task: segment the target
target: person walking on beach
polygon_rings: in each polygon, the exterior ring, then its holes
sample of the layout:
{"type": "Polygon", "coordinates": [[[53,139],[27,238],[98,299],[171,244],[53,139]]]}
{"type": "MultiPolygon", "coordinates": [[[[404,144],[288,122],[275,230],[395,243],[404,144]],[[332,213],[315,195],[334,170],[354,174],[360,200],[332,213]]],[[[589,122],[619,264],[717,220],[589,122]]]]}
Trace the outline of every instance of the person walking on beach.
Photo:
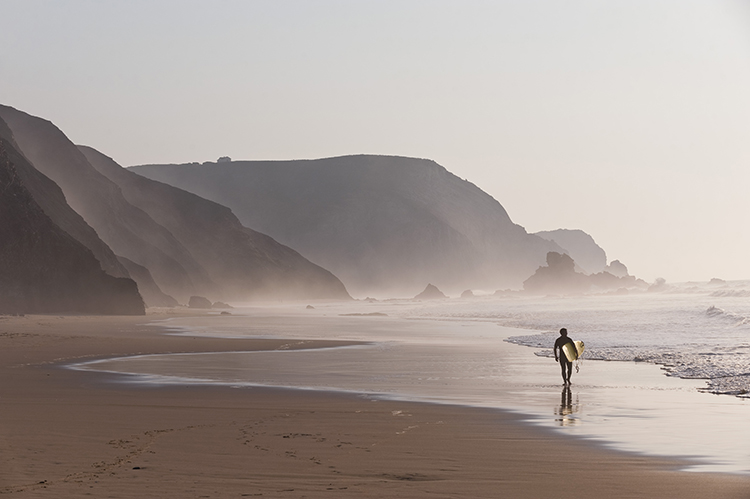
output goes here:
{"type": "Polygon", "coordinates": [[[560,362],[563,380],[565,385],[570,384],[570,379],[572,372],[573,363],[568,359],[563,350],[563,346],[569,342],[575,351],[576,347],[572,339],[567,336],[567,328],[560,328],[560,337],[557,338],[554,345],[554,350],[555,360],[560,362]],[[559,349],[559,355],[557,354],[559,349]]]}

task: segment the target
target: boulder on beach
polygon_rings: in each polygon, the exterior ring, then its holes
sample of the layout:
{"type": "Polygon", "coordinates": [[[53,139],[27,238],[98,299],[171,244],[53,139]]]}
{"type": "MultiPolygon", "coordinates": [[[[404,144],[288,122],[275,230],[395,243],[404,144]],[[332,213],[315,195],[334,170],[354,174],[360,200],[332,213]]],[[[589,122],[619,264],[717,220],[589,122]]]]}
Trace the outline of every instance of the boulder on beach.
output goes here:
{"type": "Polygon", "coordinates": [[[444,299],[448,298],[445,294],[440,291],[437,287],[429,283],[424,290],[413,299],[418,300],[423,300],[444,299]]]}
{"type": "Polygon", "coordinates": [[[471,298],[475,297],[475,296],[472,290],[468,289],[470,290],[465,290],[465,291],[461,293],[461,298],[471,298]]]}

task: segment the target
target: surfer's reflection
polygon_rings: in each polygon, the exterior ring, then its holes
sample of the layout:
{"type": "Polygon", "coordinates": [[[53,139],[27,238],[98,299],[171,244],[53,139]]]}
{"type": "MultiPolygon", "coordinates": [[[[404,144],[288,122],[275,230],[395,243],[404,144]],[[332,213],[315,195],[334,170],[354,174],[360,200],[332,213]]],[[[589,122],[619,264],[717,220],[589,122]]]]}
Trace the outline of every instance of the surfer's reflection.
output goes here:
{"type": "Polygon", "coordinates": [[[561,395],[561,400],[559,408],[554,413],[559,416],[556,420],[560,426],[569,426],[577,424],[577,419],[573,415],[578,412],[578,399],[574,405],[573,401],[572,394],[569,384],[563,388],[561,395]]]}

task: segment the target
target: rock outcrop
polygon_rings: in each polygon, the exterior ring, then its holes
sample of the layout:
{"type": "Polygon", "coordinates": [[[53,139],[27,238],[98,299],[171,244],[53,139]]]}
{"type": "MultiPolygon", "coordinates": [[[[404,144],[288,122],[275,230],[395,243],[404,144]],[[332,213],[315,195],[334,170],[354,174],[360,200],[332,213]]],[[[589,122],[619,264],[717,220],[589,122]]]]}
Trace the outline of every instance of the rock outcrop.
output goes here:
{"type": "Polygon", "coordinates": [[[629,276],[627,267],[618,260],[614,260],[606,267],[604,271],[609,273],[617,277],[625,277],[629,276]]]}
{"type": "Polygon", "coordinates": [[[416,300],[427,300],[444,299],[449,298],[435,286],[429,283],[424,290],[413,298],[416,300]]]}
{"type": "Polygon", "coordinates": [[[109,276],[102,268],[100,263],[89,249],[54,223],[37,202],[10,159],[11,155],[23,164],[23,158],[7,139],[0,138],[0,313],[80,313],[126,315],[144,315],[144,304],[133,279],[109,276]]]}
{"type": "Polygon", "coordinates": [[[589,275],[581,273],[575,271],[576,263],[569,255],[550,251],[547,256],[547,266],[539,267],[536,272],[523,283],[524,291],[535,294],[554,294],[558,295],[579,294],[589,292],[599,292],[611,290],[620,290],[633,288],[643,290],[649,287],[644,281],[631,276],[618,277],[608,272],[601,272],[589,275]]]}
{"type": "Polygon", "coordinates": [[[130,168],[139,174],[184,189],[230,207],[244,225],[266,233],[332,271],[355,293],[401,294],[428,281],[457,292],[470,287],[492,289],[502,286],[517,286],[541,264],[549,251],[563,251],[557,244],[527,233],[524,228],[513,223],[500,203],[471,183],[455,176],[434,161],[401,157],[360,155],[306,161],[236,161],[221,163],[170,165],[147,165],[130,168]]]}
{"type": "Polygon", "coordinates": [[[190,296],[188,304],[189,308],[200,309],[212,309],[212,303],[207,298],[200,296],[190,296]]]}
{"type": "Polygon", "coordinates": [[[606,270],[607,262],[607,257],[605,252],[595,241],[592,236],[581,230],[557,229],[557,230],[537,232],[534,234],[547,240],[556,242],[575,262],[583,273],[590,274],[602,272],[606,270]]]}
{"type": "Polygon", "coordinates": [[[590,284],[586,275],[575,271],[575,262],[568,254],[564,254],[553,252],[547,254],[547,267],[541,267],[530,277],[523,283],[525,291],[544,294],[569,294],[582,293],[589,290],[590,284]]]}

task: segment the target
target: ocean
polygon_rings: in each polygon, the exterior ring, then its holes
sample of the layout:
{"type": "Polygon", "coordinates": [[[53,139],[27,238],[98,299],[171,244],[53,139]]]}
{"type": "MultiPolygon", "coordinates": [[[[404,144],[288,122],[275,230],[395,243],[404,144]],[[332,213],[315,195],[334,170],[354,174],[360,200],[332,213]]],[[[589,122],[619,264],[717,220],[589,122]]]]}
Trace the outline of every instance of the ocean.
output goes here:
{"type": "Polygon", "coordinates": [[[287,339],[286,348],[261,352],[147,355],[80,363],[72,368],[122,374],[122,382],[169,384],[223,384],[242,390],[260,386],[294,389],[343,391],[375,401],[383,398],[504,409],[523,414],[528,423],[623,451],[685,459],[684,470],[750,473],[750,450],[746,431],[750,408],[750,281],[690,283],[662,287],[659,292],[571,297],[492,296],[424,302],[401,300],[315,305],[314,310],[298,304],[237,308],[228,316],[179,317],[158,323],[172,334],[287,339]],[[560,328],[566,326],[572,339],[585,341],[586,350],[569,387],[563,387],[559,366],[552,357],[552,346],[560,328]],[[360,342],[346,347],[300,350],[290,350],[316,338],[360,342]]]}
{"type": "MultiPolygon", "coordinates": [[[[491,303],[464,304],[456,310],[447,310],[442,307],[427,313],[439,317],[464,318],[470,320],[494,320],[501,324],[540,332],[511,337],[507,341],[535,348],[547,348],[557,335],[558,328],[567,326],[576,340],[582,340],[587,346],[585,358],[593,360],[645,362],[661,366],[666,375],[687,379],[707,380],[701,391],[750,398],[750,280],[710,284],[690,283],[670,286],[660,292],[574,298],[555,298],[506,300],[500,308],[491,303]]],[[[551,356],[551,352],[542,349],[536,355],[551,356]]]]}

